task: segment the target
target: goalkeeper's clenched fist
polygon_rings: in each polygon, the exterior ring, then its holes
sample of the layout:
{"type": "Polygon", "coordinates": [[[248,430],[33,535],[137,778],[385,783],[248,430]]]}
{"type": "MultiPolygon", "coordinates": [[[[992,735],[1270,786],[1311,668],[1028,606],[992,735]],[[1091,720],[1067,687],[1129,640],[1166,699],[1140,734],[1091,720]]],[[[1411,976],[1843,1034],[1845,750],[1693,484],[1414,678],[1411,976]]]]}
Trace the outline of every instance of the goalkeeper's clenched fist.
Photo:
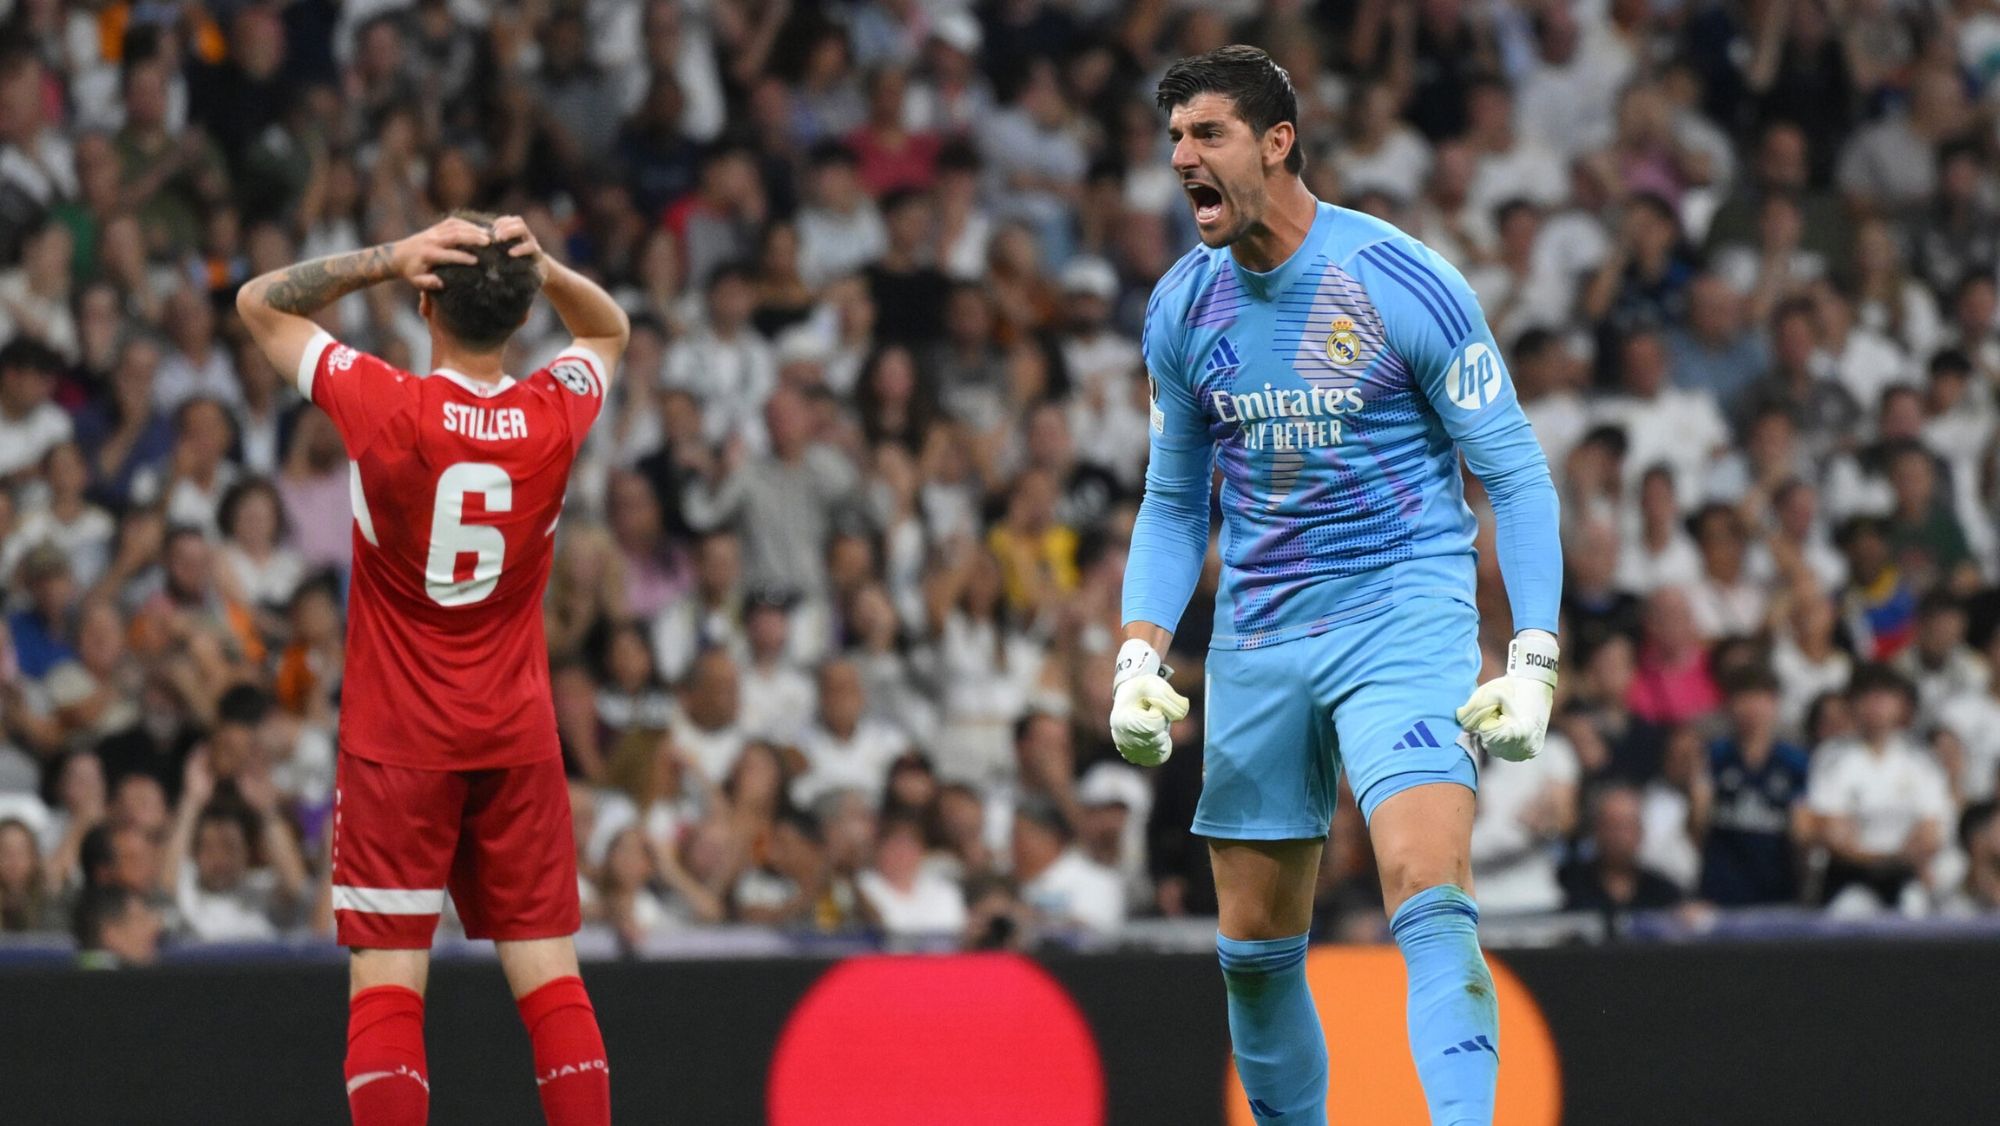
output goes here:
{"type": "Polygon", "coordinates": [[[1491,755],[1511,761],[1532,759],[1541,750],[1549,721],[1557,678],[1558,648],[1555,637],[1543,630],[1525,630],[1510,643],[1506,674],[1479,686],[1455,715],[1462,728],[1491,755]]]}
{"type": "Polygon", "coordinates": [[[1161,664],[1160,656],[1151,644],[1137,638],[1127,639],[1119,652],[1113,684],[1113,705],[1110,716],[1110,727],[1115,746],[1126,760],[1138,766],[1157,766],[1166,761],[1172,753],[1171,725],[1188,715],[1189,701],[1173,689],[1166,678],[1172,671],[1161,664]]]}

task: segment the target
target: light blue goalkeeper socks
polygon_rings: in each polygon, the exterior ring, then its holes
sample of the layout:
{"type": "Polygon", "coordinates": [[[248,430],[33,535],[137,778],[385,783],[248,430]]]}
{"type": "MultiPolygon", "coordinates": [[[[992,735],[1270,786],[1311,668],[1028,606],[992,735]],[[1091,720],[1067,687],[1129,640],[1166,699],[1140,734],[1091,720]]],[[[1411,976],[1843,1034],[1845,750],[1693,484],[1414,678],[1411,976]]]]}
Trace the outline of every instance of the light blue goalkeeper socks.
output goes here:
{"type": "Polygon", "coordinates": [[[1259,1126],[1325,1126],[1327,1120],[1328,1058],[1324,1035],[1308,987],[1305,968],[1307,935],[1264,941],[1241,941],[1218,935],[1217,948],[1227,992],[1228,1021],[1239,1075],[1259,1126]]]}
{"type": "Polygon", "coordinates": [[[1493,980],[1478,944],[1476,903],[1453,884],[1425,889],[1402,904],[1391,919],[1391,931],[1403,954],[1408,978],[1408,1027],[1412,1054],[1429,1106],[1432,1126],[1492,1126],[1498,1065],[1498,1017],[1493,980]]]}

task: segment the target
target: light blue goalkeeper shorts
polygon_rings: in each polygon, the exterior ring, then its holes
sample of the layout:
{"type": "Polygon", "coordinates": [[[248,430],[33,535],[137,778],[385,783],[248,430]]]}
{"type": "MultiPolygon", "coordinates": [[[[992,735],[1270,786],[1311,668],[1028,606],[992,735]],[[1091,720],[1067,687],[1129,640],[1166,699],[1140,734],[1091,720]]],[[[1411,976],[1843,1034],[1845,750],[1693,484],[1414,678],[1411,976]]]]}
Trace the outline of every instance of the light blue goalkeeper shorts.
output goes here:
{"type": "Polygon", "coordinates": [[[1387,797],[1418,785],[1449,781],[1477,790],[1476,766],[1454,716],[1476,686],[1480,663],[1477,611],[1468,603],[1445,597],[1418,597],[1320,634],[1253,649],[1209,651],[1206,667],[1204,783],[1192,828],[1198,835],[1227,840],[1281,840],[1323,837],[1329,832],[1342,770],[1365,818],[1387,797]]]}

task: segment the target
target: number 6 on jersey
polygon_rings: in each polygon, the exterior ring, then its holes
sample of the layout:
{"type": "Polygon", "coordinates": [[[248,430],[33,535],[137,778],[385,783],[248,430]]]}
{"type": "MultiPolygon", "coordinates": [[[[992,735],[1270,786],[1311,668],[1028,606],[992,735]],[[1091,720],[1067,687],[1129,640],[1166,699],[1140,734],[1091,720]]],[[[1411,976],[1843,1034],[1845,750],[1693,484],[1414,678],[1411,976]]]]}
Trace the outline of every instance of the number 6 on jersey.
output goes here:
{"type": "Polygon", "coordinates": [[[430,535],[425,578],[426,593],[440,606],[453,607],[476,603],[488,597],[496,587],[504,562],[506,543],[504,535],[497,527],[464,523],[465,499],[468,495],[482,496],[486,512],[511,512],[513,504],[513,482],[501,467],[484,461],[452,464],[439,476],[430,535]],[[459,557],[468,554],[476,556],[470,577],[457,579],[459,557]]]}

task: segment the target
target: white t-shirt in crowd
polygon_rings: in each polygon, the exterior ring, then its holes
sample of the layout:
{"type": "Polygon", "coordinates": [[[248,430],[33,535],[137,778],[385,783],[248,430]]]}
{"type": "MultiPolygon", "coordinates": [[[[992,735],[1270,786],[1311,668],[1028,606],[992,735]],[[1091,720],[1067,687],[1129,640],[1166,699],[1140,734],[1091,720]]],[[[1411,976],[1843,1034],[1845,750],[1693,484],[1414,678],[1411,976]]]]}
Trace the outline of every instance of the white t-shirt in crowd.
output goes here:
{"type": "Polygon", "coordinates": [[[689,719],[678,707],[669,724],[669,732],[677,746],[691,756],[709,782],[720,785],[734,766],[748,738],[738,724],[715,729],[702,728],[689,719]]]}
{"type": "Polygon", "coordinates": [[[1944,772],[1930,754],[1903,735],[1893,735],[1878,753],[1855,739],[1832,740],[1815,753],[1807,791],[1807,805],[1816,815],[1854,817],[1859,847],[1868,853],[1885,854],[1899,851],[1911,833],[1924,820],[1937,820],[1948,835],[1953,806],[1944,772]]]}
{"type": "Polygon", "coordinates": [[[5,476],[37,466],[49,450],[71,439],[73,428],[70,416],[56,404],[44,402],[23,416],[15,419],[0,412],[0,476],[5,476]]]}
{"type": "Polygon", "coordinates": [[[966,925],[967,911],[962,892],[955,884],[934,872],[920,871],[909,892],[898,891],[879,871],[871,869],[862,872],[856,879],[857,889],[879,916],[886,931],[893,935],[957,934],[966,925]]]}
{"type": "Polygon", "coordinates": [[[865,717],[845,739],[815,724],[799,740],[799,749],[807,761],[807,771],[792,783],[792,799],[800,806],[809,807],[823,795],[840,790],[857,790],[873,800],[880,796],[886,783],[890,764],[910,747],[908,739],[898,728],[865,717]]]}
{"type": "Polygon", "coordinates": [[[1124,888],[1119,873],[1090,859],[1075,848],[1070,848],[1037,877],[1022,885],[1021,900],[1051,921],[1075,923],[1089,930],[1102,933],[1116,930],[1125,920],[1124,888]]]}
{"type": "Polygon", "coordinates": [[[1522,823],[1527,812],[1553,790],[1576,783],[1580,769],[1568,739],[1551,732],[1538,756],[1518,763],[1493,758],[1480,770],[1478,803],[1471,839],[1471,859],[1476,873],[1476,898],[1483,913],[1525,913],[1560,909],[1564,896],[1557,877],[1559,842],[1539,838],[1522,823]]]}
{"type": "Polygon", "coordinates": [[[275,873],[267,869],[248,872],[237,889],[227,892],[209,892],[200,887],[194,863],[184,862],[178,881],[176,903],[185,929],[196,938],[206,942],[263,940],[276,938],[279,932],[272,918],[277,889],[275,873]]]}
{"type": "Polygon", "coordinates": [[[746,663],[740,674],[740,725],[751,737],[787,746],[794,745],[810,723],[817,703],[817,690],[813,680],[792,664],[782,661],[766,668],[746,663]]]}
{"type": "Polygon", "coordinates": [[[1781,726],[1789,731],[1802,732],[1813,701],[1823,694],[1843,690],[1850,679],[1853,661],[1845,651],[1835,649],[1817,663],[1808,658],[1789,636],[1781,636],[1772,648],[1772,668],[1780,684],[1779,717],[1781,726]]]}
{"type": "Polygon", "coordinates": [[[2000,698],[1990,693],[1952,695],[1939,705],[1937,715],[1939,724],[1957,736],[1964,748],[1964,759],[1958,789],[1968,803],[1992,799],[1996,792],[1996,782],[2000,782],[2000,698]]]}

